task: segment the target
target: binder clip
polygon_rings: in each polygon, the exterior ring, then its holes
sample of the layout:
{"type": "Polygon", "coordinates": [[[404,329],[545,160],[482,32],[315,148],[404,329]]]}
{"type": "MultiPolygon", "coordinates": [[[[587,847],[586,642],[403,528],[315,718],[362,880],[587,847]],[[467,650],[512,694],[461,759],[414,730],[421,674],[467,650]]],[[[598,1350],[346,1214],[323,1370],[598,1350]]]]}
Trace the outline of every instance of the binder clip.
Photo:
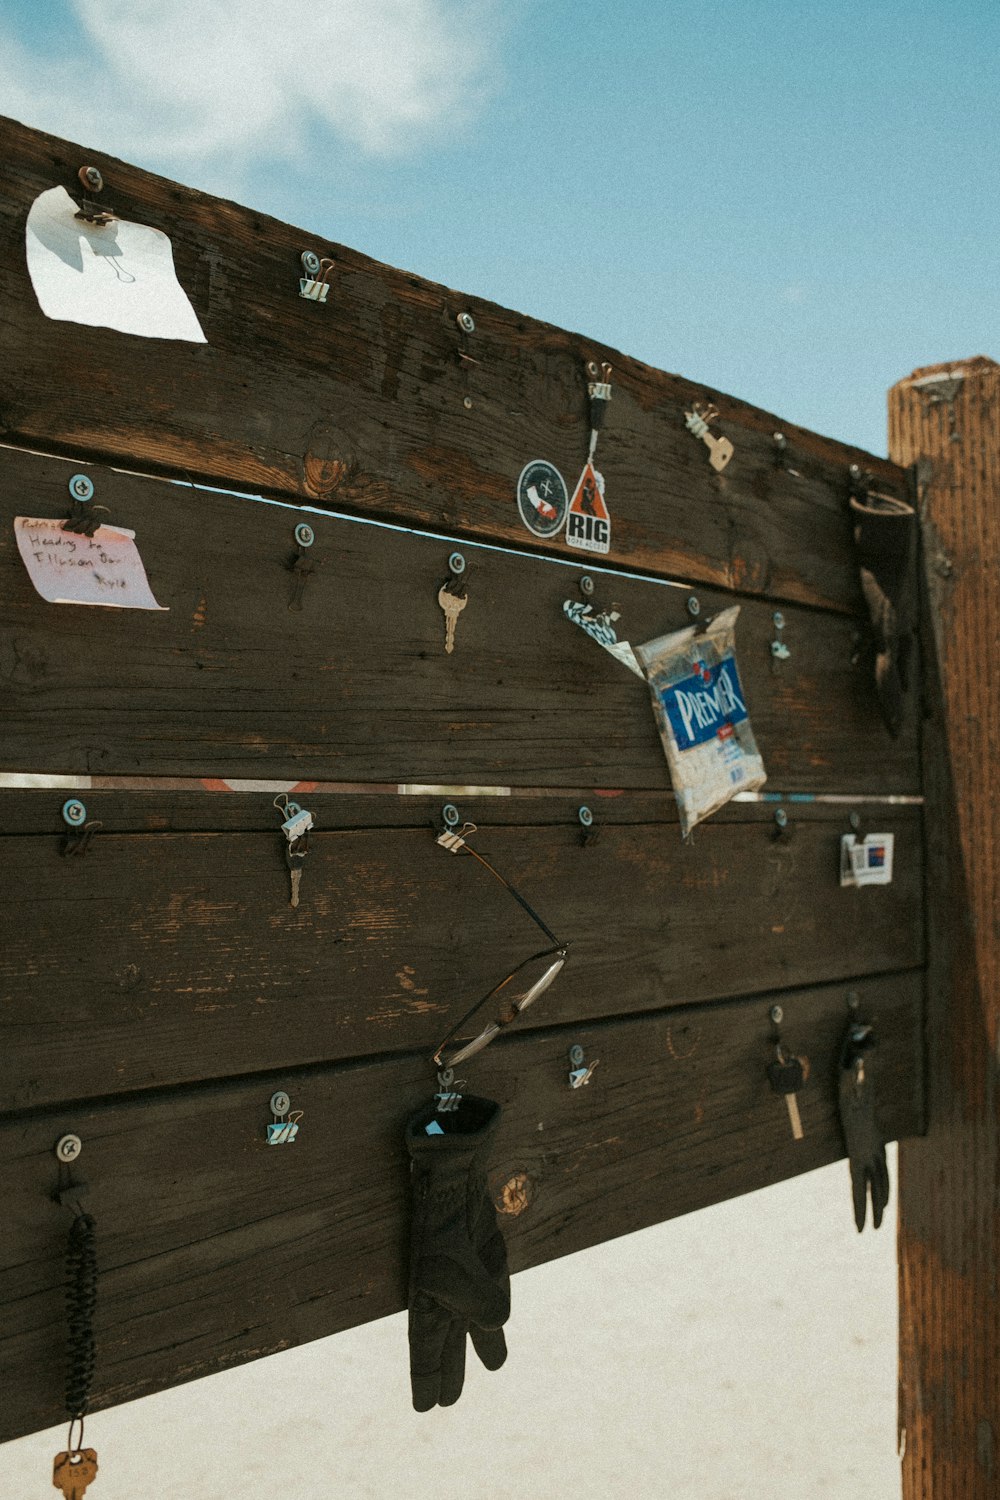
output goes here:
{"type": "MultiPolygon", "coordinates": [[[[101,207],[85,195],[75,216],[96,228],[102,228],[117,220],[117,215],[113,210],[101,207]]],[[[78,178],[84,188],[93,194],[100,194],[104,185],[102,175],[99,170],[91,166],[82,166],[78,172],[78,178]]]]}
{"type": "Polygon", "coordinates": [[[329,277],[335,267],[335,262],[328,258],[321,258],[311,251],[304,251],[301,256],[301,262],[305,275],[300,278],[300,297],[322,303],[326,302],[329,289],[329,277]]]}
{"type": "Polygon", "coordinates": [[[271,1096],[270,1107],[275,1118],[267,1127],[267,1144],[272,1145],[290,1143],[294,1141],[299,1127],[298,1123],[305,1113],[301,1110],[290,1112],[290,1098],[284,1091],[277,1091],[271,1096]]]}

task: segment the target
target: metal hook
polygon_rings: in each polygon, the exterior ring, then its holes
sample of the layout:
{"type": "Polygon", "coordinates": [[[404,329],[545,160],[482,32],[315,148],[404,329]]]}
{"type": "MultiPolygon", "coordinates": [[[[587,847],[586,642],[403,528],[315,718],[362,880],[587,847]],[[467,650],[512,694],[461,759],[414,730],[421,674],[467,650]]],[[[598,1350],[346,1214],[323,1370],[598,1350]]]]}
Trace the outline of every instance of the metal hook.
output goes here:
{"type": "Polygon", "coordinates": [[[61,811],[66,830],[61,849],[63,855],[79,855],[85,853],[94,834],[104,826],[101,820],[88,820],[86,807],[79,799],[71,798],[64,803],[61,811]]]}
{"type": "Polygon", "coordinates": [[[293,575],[293,585],[288,605],[288,611],[301,612],[303,608],[303,597],[306,584],[317,570],[318,564],[309,552],[315,542],[315,533],[312,527],[306,523],[302,522],[296,525],[293,533],[296,546],[296,550],[288,566],[293,575]]]}
{"type": "Polygon", "coordinates": [[[592,810],[587,805],[581,805],[578,809],[577,815],[581,830],[581,841],[584,847],[596,842],[599,837],[600,830],[594,826],[594,816],[592,810]]]}

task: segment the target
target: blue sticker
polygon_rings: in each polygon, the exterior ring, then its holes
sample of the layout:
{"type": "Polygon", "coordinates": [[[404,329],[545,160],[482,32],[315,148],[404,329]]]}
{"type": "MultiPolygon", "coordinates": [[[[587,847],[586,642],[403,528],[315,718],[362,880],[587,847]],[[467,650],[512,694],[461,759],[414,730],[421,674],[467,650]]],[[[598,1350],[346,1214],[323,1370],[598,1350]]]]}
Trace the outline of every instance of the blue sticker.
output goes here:
{"type": "Polygon", "coordinates": [[[686,750],[715,738],[727,739],[733,734],[733,726],[749,718],[734,656],[730,655],[713,667],[698,662],[692,675],[660,691],[661,700],[679,749],[686,750]]]}

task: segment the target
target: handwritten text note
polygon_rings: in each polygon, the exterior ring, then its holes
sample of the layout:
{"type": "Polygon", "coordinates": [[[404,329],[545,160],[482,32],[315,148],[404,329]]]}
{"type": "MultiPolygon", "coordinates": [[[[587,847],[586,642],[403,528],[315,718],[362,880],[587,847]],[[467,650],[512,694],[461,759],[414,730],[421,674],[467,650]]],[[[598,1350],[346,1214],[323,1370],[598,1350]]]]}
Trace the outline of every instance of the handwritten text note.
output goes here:
{"type": "Polygon", "coordinates": [[[99,526],[92,537],[63,530],[61,520],[15,517],[14,526],[19,551],[35,589],[46,601],[57,604],[79,604],[131,609],[156,610],[165,609],[154,598],[131,530],[105,525],[99,526]]]}

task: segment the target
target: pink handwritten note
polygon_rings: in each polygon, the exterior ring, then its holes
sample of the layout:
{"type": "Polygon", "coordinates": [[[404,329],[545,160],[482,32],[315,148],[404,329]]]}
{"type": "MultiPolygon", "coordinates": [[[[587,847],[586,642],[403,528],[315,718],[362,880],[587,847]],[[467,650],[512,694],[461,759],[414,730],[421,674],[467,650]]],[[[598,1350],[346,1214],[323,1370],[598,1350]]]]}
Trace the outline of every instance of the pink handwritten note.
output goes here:
{"type": "Polygon", "coordinates": [[[162,610],[152,593],[132,530],[105,525],[99,526],[92,537],[63,530],[59,519],[36,519],[20,516],[14,520],[17,545],[33,585],[42,598],[51,603],[92,605],[127,609],[162,610]]]}

